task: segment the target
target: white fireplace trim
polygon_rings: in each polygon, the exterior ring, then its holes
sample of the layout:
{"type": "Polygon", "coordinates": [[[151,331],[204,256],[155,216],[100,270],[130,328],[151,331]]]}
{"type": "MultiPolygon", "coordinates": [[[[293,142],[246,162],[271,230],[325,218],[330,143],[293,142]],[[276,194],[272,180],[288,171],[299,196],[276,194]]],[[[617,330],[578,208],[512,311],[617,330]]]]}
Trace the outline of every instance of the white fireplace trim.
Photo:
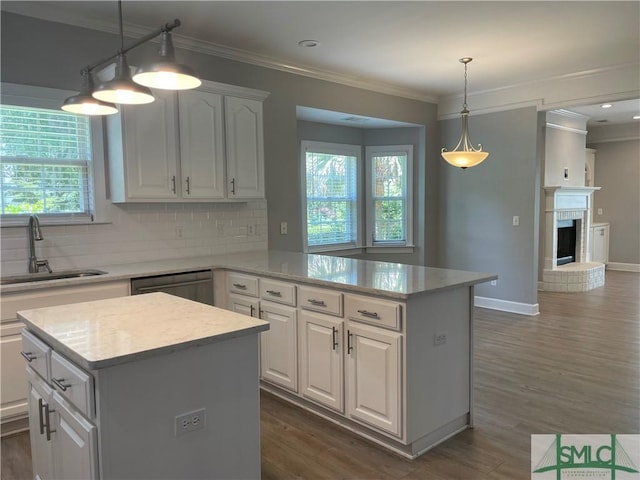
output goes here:
{"type": "Polygon", "coordinates": [[[557,291],[586,291],[604,285],[604,264],[590,262],[590,244],[592,240],[590,236],[592,200],[594,191],[598,191],[601,187],[566,186],[545,186],[545,231],[543,281],[543,289],[557,291]],[[561,266],[557,266],[557,236],[558,222],[563,220],[576,220],[576,255],[575,262],[561,266]]]}

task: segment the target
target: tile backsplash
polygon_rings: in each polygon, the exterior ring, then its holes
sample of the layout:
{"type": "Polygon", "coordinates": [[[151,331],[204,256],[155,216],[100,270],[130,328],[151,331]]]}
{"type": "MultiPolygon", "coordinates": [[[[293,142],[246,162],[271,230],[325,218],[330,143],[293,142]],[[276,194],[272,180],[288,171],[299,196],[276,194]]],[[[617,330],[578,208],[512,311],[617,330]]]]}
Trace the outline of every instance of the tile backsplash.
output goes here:
{"type": "MultiPolygon", "coordinates": [[[[125,204],[111,206],[111,223],[91,225],[42,226],[43,240],[36,242],[36,253],[39,259],[47,259],[54,271],[164,259],[231,253],[267,249],[267,211],[266,200],[243,203],[186,204],[125,204]]],[[[27,273],[28,253],[27,227],[2,227],[0,241],[1,248],[0,267],[3,275],[27,273]]]]}

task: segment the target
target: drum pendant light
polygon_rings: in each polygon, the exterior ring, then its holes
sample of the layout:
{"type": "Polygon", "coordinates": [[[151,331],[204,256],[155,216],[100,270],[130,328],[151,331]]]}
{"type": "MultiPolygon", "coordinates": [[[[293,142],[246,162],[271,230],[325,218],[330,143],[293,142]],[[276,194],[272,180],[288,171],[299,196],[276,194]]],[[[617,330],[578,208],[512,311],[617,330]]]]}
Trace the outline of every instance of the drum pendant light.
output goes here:
{"type": "Polygon", "coordinates": [[[474,148],[470,140],[468,130],[468,121],[469,111],[467,107],[467,64],[471,62],[472,58],[466,57],[458,60],[465,65],[464,90],[464,97],[463,108],[461,112],[462,124],[462,131],[460,139],[452,152],[442,147],[441,154],[445,161],[454,166],[464,169],[478,165],[488,157],[489,153],[482,151],[482,144],[478,144],[478,148],[474,148]]]}

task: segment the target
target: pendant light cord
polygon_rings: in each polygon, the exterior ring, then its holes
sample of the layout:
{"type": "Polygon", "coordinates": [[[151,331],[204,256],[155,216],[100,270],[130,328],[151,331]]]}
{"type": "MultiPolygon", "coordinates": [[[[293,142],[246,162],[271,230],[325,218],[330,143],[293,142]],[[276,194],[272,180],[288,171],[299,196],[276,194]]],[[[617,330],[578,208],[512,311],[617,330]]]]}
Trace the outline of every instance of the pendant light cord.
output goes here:
{"type": "Polygon", "coordinates": [[[122,0],[118,0],[119,21],[120,33],[120,42],[121,46],[120,53],[123,53],[124,49],[124,44],[123,25],[122,4],[122,0]]]}

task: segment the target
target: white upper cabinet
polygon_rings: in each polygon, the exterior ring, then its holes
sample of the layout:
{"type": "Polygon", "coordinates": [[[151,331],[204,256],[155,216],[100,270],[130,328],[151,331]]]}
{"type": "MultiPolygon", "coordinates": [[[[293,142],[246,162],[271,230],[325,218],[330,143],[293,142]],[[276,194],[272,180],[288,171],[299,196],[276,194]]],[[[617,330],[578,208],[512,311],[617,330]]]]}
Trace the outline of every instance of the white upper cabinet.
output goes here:
{"type": "Polygon", "coordinates": [[[112,201],[116,203],[131,202],[168,202],[238,200],[264,197],[264,159],[262,102],[269,93],[245,88],[205,81],[199,89],[179,92],[153,91],[157,101],[147,105],[121,106],[120,113],[107,117],[109,169],[112,201]]]}
{"type": "Polygon", "coordinates": [[[181,180],[181,188],[184,198],[203,199],[216,199],[225,197],[224,163],[224,135],[222,95],[194,90],[179,92],[179,113],[181,180]]]}
{"type": "Polygon", "coordinates": [[[229,198],[264,198],[264,175],[263,130],[262,101],[235,97],[225,97],[225,103],[228,182],[229,198]]]}
{"type": "Polygon", "coordinates": [[[120,113],[107,117],[109,169],[112,198],[113,202],[138,201],[161,201],[178,198],[177,191],[178,173],[177,110],[177,98],[175,92],[155,92],[156,100],[150,104],[135,106],[120,106],[120,113]]]}

